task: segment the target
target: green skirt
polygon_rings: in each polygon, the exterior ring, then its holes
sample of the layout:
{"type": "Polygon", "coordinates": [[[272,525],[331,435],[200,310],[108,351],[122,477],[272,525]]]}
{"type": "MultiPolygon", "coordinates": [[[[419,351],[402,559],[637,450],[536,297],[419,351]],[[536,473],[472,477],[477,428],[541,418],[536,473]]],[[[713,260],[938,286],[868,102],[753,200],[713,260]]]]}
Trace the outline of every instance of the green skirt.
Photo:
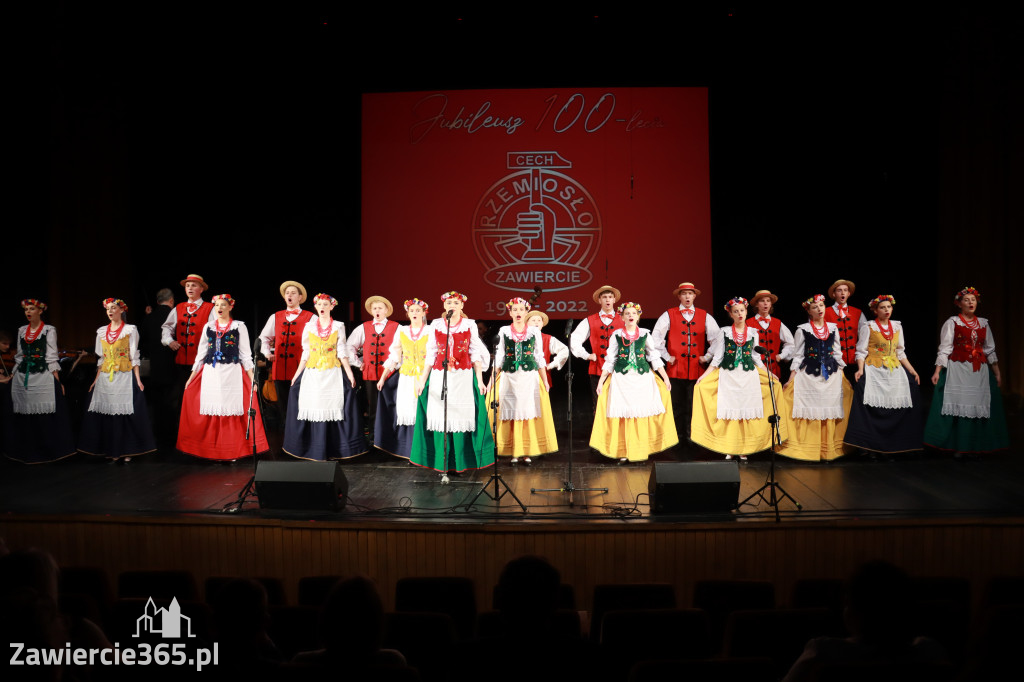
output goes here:
{"type": "Polygon", "coordinates": [[[473,385],[476,407],[476,426],[472,432],[448,433],[448,460],[446,469],[444,458],[444,433],[427,430],[427,408],[429,396],[429,384],[433,379],[433,375],[428,379],[417,402],[417,415],[414,428],[410,461],[414,464],[441,472],[448,471],[460,472],[492,466],[495,461],[494,441],[487,414],[485,397],[479,394],[479,388],[474,374],[473,385]]]}
{"type": "Polygon", "coordinates": [[[1000,391],[993,373],[989,370],[990,397],[990,418],[973,418],[957,417],[941,414],[947,374],[946,368],[942,368],[933,398],[924,433],[924,444],[934,448],[957,452],[985,453],[1009,448],[1009,435],[1000,391]]]}

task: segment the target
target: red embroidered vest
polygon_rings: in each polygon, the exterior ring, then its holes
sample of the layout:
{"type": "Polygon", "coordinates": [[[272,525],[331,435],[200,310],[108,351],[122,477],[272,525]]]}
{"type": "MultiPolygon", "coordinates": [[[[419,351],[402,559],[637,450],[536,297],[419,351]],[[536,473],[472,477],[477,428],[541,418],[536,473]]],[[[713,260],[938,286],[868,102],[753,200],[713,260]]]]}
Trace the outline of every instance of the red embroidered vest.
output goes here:
{"type": "MultiPolygon", "coordinates": [[[[471,331],[468,329],[464,331],[451,333],[449,344],[449,370],[457,370],[472,369],[473,365],[470,356],[471,331]]],[[[441,371],[444,358],[444,350],[447,335],[444,330],[434,329],[436,343],[438,351],[436,355],[432,369],[441,371]]]]}
{"type": "Polygon", "coordinates": [[[376,333],[372,320],[363,323],[363,333],[364,339],[362,349],[362,358],[363,362],[362,375],[364,380],[378,381],[383,371],[383,366],[387,359],[389,349],[400,326],[397,322],[389,320],[385,323],[383,330],[380,334],[376,333]]]}
{"type": "Polygon", "coordinates": [[[950,361],[972,363],[973,371],[978,372],[982,365],[987,363],[987,356],[982,350],[986,337],[987,328],[982,327],[976,330],[972,330],[962,325],[954,325],[953,349],[949,357],[950,361]]]}
{"type": "Polygon", "coordinates": [[[771,369],[776,377],[780,377],[780,368],[778,362],[778,355],[781,351],[781,322],[774,316],[770,317],[768,329],[764,329],[759,322],[756,316],[746,320],[747,326],[757,331],[759,338],[759,344],[769,352],[761,354],[762,361],[768,366],[768,358],[771,357],[771,369]]]}
{"type": "Polygon", "coordinates": [[[622,329],[625,325],[620,316],[616,313],[613,318],[611,325],[603,325],[599,313],[587,317],[590,333],[591,352],[597,355],[597,362],[591,361],[589,365],[589,375],[601,375],[608,347],[609,340],[616,329],[622,329]]]}
{"type": "Polygon", "coordinates": [[[272,380],[290,381],[298,368],[302,353],[301,344],[301,335],[305,326],[314,316],[312,312],[304,310],[300,311],[295,319],[290,322],[286,319],[287,310],[275,312],[273,367],[272,380]]]}
{"type": "Polygon", "coordinates": [[[213,307],[212,303],[204,301],[194,313],[187,313],[188,301],[176,304],[175,309],[177,318],[174,338],[181,345],[175,356],[175,364],[191,366],[195,361],[197,348],[203,329],[208,322],[213,307]]]}
{"type": "Polygon", "coordinates": [[[858,338],[858,328],[861,315],[861,311],[851,306],[847,306],[847,318],[840,320],[833,307],[829,306],[825,311],[824,317],[825,321],[835,323],[838,328],[838,336],[843,355],[844,362],[849,365],[856,362],[856,349],[858,338]]]}
{"type": "Polygon", "coordinates": [[[698,360],[706,351],[706,311],[695,309],[692,321],[687,323],[680,309],[676,307],[668,310],[670,325],[666,338],[666,348],[669,355],[676,358],[676,363],[666,365],[665,370],[670,378],[696,380],[703,372],[698,360]]]}

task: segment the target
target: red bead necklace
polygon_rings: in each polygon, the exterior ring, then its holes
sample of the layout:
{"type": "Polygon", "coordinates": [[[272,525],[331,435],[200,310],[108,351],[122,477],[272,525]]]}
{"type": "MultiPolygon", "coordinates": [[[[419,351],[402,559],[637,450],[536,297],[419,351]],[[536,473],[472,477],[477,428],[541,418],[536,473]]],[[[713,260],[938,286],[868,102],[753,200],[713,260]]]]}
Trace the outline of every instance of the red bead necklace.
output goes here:
{"type": "Polygon", "coordinates": [[[510,325],[509,329],[512,336],[516,341],[521,342],[525,341],[529,334],[529,327],[524,327],[523,331],[519,332],[515,329],[514,325],[510,325]]]}
{"type": "Polygon", "coordinates": [[[226,324],[222,327],[220,323],[219,319],[215,320],[215,331],[218,338],[221,338],[230,328],[232,320],[229,318],[226,324]]]}
{"type": "Polygon", "coordinates": [[[962,313],[958,315],[958,316],[962,323],[969,329],[973,330],[977,330],[981,328],[980,322],[976,316],[970,320],[965,319],[962,313]]]}
{"type": "Polygon", "coordinates": [[[732,326],[732,337],[734,342],[742,346],[746,341],[748,328],[744,325],[742,339],[737,339],[737,331],[734,323],[732,326]]]}
{"type": "Polygon", "coordinates": [[[107,326],[105,337],[108,345],[113,345],[117,340],[121,334],[124,329],[125,325],[123,321],[116,331],[112,331],[112,321],[107,326]]]}
{"type": "Polygon", "coordinates": [[[820,333],[812,320],[810,324],[811,329],[816,338],[823,340],[827,339],[829,334],[828,329],[827,323],[823,322],[820,333]]]}
{"type": "Polygon", "coordinates": [[[39,327],[33,332],[31,328],[31,324],[26,328],[25,339],[27,343],[31,343],[35,341],[40,335],[44,327],[43,323],[40,322],[39,327]]]}
{"type": "Polygon", "coordinates": [[[887,340],[891,341],[894,336],[894,328],[891,322],[887,322],[887,328],[883,328],[881,321],[876,321],[876,323],[882,336],[887,340]]]}
{"type": "Polygon", "coordinates": [[[622,336],[627,340],[631,342],[635,341],[639,338],[640,334],[640,329],[638,326],[633,334],[629,333],[624,327],[622,330],[622,336]]]}
{"type": "Polygon", "coordinates": [[[326,329],[322,327],[320,322],[320,318],[318,317],[316,322],[316,326],[318,335],[321,339],[325,339],[329,338],[332,332],[333,328],[333,318],[328,318],[328,323],[326,329]]]}

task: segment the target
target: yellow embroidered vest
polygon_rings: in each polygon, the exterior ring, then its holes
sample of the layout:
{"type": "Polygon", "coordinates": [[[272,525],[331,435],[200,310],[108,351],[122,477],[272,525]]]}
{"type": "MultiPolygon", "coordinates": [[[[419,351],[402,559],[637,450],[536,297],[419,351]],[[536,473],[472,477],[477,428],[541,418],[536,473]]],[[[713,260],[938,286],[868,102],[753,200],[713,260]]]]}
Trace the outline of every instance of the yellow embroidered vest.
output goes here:
{"type": "Polygon", "coordinates": [[[400,374],[407,376],[416,376],[420,374],[425,364],[425,351],[429,335],[429,331],[425,325],[421,330],[421,336],[414,342],[404,334],[400,334],[403,356],[402,365],[400,369],[400,374]]]}
{"type": "Polygon", "coordinates": [[[123,335],[113,344],[109,344],[105,338],[101,340],[103,355],[101,371],[108,374],[108,381],[113,381],[115,372],[132,372],[132,367],[130,353],[129,336],[123,335]]]}
{"type": "Polygon", "coordinates": [[[896,350],[899,343],[899,331],[894,331],[892,340],[888,340],[878,331],[871,329],[868,346],[868,353],[864,364],[876,367],[885,367],[892,371],[900,366],[900,362],[896,355],[896,350]]]}
{"type": "Polygon", "coordinates": [[[341,362],[337,355],[337,331],[333,331],[327,339],[323,339],[317,333],[308,333],[308,340],[310,351],[306,366],[307,369],[326,370],[341,367],[341,362]]]}

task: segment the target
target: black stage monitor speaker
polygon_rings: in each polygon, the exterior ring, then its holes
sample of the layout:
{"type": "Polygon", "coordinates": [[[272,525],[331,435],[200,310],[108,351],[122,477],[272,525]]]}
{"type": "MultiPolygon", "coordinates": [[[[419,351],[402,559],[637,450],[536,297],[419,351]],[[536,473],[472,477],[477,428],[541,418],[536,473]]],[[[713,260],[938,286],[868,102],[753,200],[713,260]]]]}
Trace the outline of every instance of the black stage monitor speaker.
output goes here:
{"type": "Polygon", "coordinates": [[[648,489],[652,497],[650,504],[653,513],[717,512],[733,510],[738,505],[740,482],[738,463],[733,461],[716,462],[654,462],[648,489]]]}
{"type": "Polygon", "coordinates": [[[297,510],[327,510],[334,511],[344,507],[348,491],[348,482],[338,462],[311,462],[305,461],[287,462],[263,461],[258,464],[255,479],[255,485],[260,507],[266,509],[297,510]]]}

